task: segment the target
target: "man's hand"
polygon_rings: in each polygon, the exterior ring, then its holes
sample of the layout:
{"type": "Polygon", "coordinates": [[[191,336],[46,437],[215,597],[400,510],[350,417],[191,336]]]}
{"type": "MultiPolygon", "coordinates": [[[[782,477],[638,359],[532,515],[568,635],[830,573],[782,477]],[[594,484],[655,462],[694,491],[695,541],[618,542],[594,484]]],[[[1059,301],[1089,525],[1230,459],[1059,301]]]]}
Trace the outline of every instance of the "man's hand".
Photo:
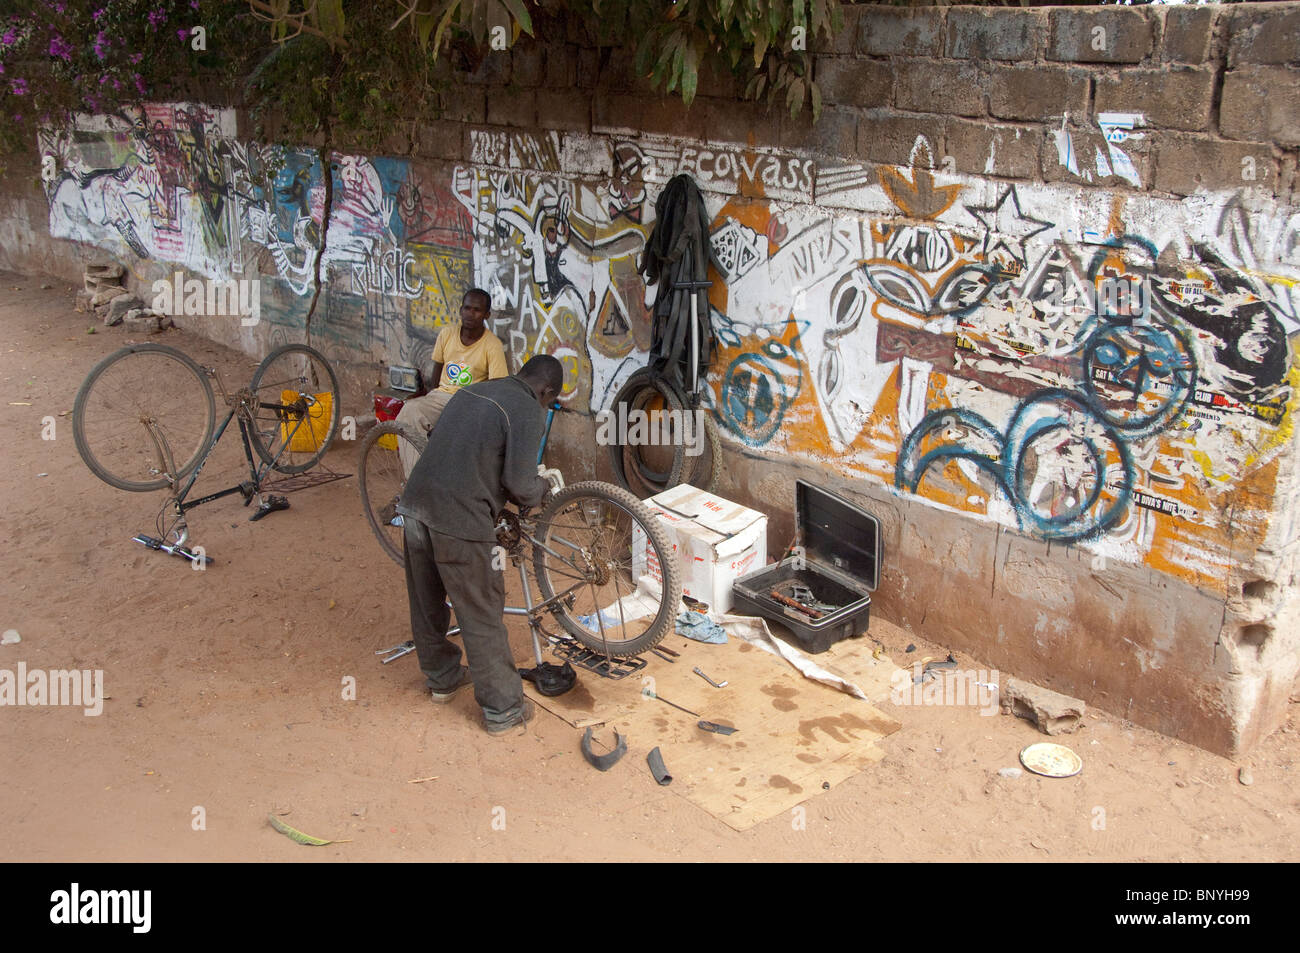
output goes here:
{"type": "Polygon", "coordinates": [[[564,488],[564,480],[560,471],[555,468],[548,468],[541,464],[538,464],[538,475],[548,481],[551,485],[551,494],[558,492],[564,488]]]}

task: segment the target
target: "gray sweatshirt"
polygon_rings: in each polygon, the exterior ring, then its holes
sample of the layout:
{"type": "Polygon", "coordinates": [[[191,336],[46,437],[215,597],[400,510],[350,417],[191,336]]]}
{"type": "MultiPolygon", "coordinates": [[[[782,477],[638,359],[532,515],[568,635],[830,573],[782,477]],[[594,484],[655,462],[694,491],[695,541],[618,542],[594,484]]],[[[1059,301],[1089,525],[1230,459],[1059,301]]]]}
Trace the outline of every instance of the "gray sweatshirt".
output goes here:
{"type": "Polygon", "coordinates": [[[451,398],[429,435],[428,446],[411,472],[396,512],[426,524],[431,530],[456,538],[473,541],[495,541],[495,517],[508,500],[518,505],[535,506],[542,501],[551,485],[537,474],[537,457],[544,429],[544,413],[532,388],[520,378],[512,376],[469,385],[451,398]]]}

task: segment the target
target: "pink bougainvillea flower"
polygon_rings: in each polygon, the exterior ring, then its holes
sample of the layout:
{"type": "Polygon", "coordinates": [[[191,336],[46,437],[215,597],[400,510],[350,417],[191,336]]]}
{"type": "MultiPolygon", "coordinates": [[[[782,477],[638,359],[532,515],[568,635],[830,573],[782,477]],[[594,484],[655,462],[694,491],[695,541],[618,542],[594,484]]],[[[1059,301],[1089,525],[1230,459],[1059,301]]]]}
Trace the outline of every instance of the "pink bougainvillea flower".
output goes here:
{"type": "Polygon", "coordinates": [[[189,36],[189,29],[178,29],[177,32],[178,37],[183,41],[189,36]]]}
{"type": "Polygon", "coordinates": [[[28,90],[28,85],[25,79],[21,78],[18,78],[11,83],[11,92],[15,95],[24,95],[28,90]]]}
{"type": "Polygon", "coordinates": [[[50,56],[57,57],[66,61],[70,60],[71,55],[74,50],[73,46],[60,35],[56,33],[51,39],[48,52],[50,56]]]}

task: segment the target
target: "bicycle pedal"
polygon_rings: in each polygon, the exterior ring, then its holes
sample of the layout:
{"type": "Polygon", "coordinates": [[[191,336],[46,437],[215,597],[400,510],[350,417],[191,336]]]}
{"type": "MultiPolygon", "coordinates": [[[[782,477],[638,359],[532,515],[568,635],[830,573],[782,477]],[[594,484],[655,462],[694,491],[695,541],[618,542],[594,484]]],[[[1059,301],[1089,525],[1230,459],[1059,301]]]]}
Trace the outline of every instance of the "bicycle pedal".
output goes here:
{"type": "Polygon", "coordinates": [[[284,510],[290,508],[289,502],[286,497],[275,495],[268,495],[263,503],[259,507],[257,511],[250,517],[250,521],[255,521],[259,520],[270,513],[279,510],[284,510]]]}

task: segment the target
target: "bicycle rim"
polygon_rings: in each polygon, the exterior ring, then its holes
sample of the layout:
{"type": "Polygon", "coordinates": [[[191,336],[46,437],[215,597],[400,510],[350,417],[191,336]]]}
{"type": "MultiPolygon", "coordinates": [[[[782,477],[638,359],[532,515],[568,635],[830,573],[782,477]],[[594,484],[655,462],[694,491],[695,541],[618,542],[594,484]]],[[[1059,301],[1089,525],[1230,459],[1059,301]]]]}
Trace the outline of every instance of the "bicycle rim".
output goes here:
{"type": "Polygon", "coordinates": [[[651,496],[680,483],[687,463],[685,452],[685,435],[679,427],[664,428],[661,423],[664,412],[672,412],[669,421],[676,417],[679,424],[684,424],[685,406],[680,396],[670,384],[653,379],[648,371],[642,370],[632,375],[618,393],[609,409],[615,420],[628,419],[630,436],[639,418],[647,423],[646,440],[638,444],[623,441],[624,434],[618,434],[608,447],[614,476],[623,487],[640,497],[651,496]],[[666,436],[670,437],[666,443],[659,441],[666,436]]]}
{"type": "Polygon", "coordinates": [[[587,482],[571,485],[558,493],[540,514],[532,532],[534,571],[543,600],[562,597],[550,611],[567,633],[594,651],[624,658],[639,654],[659,643],[672,629],[681,598],[681,577],[666,528],[629,492],[609,483],[587,482]]]}
{"type": "Polygon", "coordinates": [[[209,447],[215,423],[215,403],[210,384],[200,368],[186,354],[161,344],[132,345],[106,357],[91,370],[75,397],[73,416],[74,440],[80,456],[94,474],[116,488],[140,493],[168,487],[168,475],[159,472],[160,463],[152,430],[163,437],[177,465],[176,479],[195,469],[209,447]]]}
{"type": "Polygon", "coordinates": [[[281,473],[302,473],[316,464],[328,449],[337,433],[340,414],[340,395],[335,373],[322,354],[307,346],[294,344],[279,348],[266,357],[255,372],[251,386],[256,405],[253,415],[252,439],[259,457],[281,473]]]}
{"type": "Polygon", "coordinates": [[[362,441],[358,463],[358,488],[368,525],[387,555],[400,565],[404,565],[403,527],[393,524],[396,504],[404,487],[405,479],[397,446],[399,442],[408,444],[417,456],[422,453],[427,443],[427,437],[415,430],[392,420],[375,426],[362,441]]]}

